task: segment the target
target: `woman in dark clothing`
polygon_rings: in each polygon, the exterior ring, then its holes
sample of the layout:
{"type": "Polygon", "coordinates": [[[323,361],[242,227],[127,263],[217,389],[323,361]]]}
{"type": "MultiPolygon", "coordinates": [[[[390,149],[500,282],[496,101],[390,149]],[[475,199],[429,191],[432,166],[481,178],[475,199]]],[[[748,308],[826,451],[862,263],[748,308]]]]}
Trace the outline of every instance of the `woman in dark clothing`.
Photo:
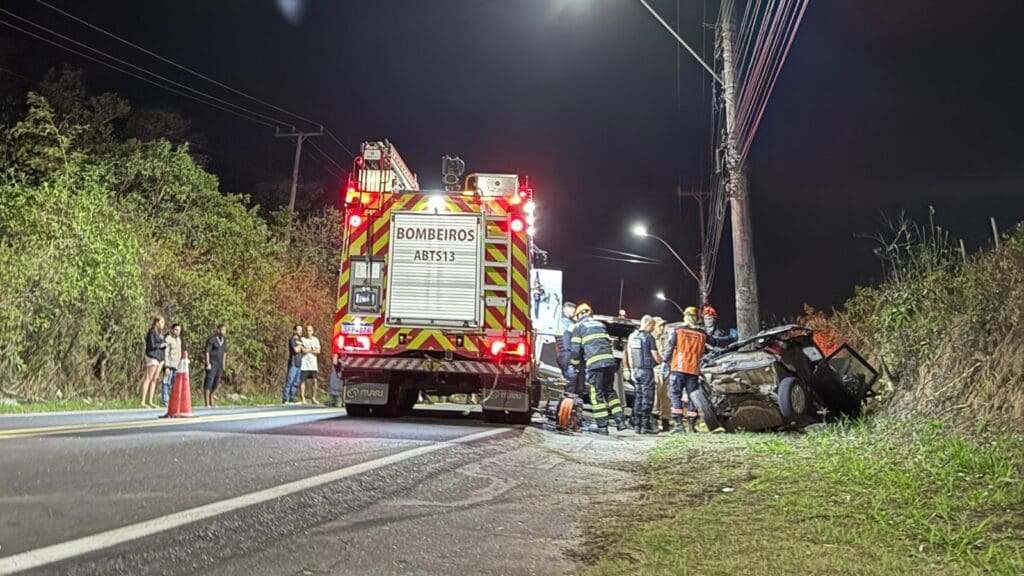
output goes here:
{"type": "Polygon", "coordinates": [[[146,408],[157,408],[153,401],[156,389],[156,385],[164,363],[166,344],[164,338],[164,319],[160,316],[156,316],[153,320],[151,327],[145,339],[144,376],[140,386],[141,405],[146,408]]]}

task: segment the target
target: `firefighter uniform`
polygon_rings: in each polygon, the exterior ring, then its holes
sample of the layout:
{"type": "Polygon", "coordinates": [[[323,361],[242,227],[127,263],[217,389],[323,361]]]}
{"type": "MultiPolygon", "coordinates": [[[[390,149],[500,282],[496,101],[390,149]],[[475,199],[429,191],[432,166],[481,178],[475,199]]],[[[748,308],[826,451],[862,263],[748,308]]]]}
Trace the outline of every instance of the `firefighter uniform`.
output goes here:
{"type": "Polygon", "coordinates": [[[653,335],[648,331],[639,328],[628,339],[628,351],[635,388],[634,412],[635,418],[634,429],[636,433],[657,433],[651,422],[654,394],[654,370],[657,363],[653,353],[657,351],[657,345],[653,335]]]}
{"type": "Polygon", "coordinates": [[[696,324],[695,313],[692,322],[681,326],[675,329],[670,336],[666,352],[670,367],[669,389],[672,407],[672,415],[675,425],[673,432],[684,431],[682,422],[683,410],[682,394],[685,389],[688,399],[686,415],[691,433],[694,432],[698,413],[691,395],[700,388],[700,361],[705,352],[705,347],[709,341],[716,346],[724,346],[730,343],[732,339],[708,335],[696,324]]]}
{"type": "Polygon", "coordinates": [[[610,412],[619,430],[626,429],[622,407],[614,388],[614,382],[618,367],[612,348],[612,340],[604,324],[590,317],[588,306],[572,333],[571,342],[571,365],[579,371],[586,371],[586,380],[590,387],[590,399],[598,434],[607,434],[608,416],[610,412]]]}
{"type": "Polygon", "coordinates": [[[581,397],[585,394],[584,374],[582,370],[578,370],[571,364],[572,352],[572,337],[574,326],[571,319],[564,316],[560,319],[559,329],[560,333],[556,342],[556,352],[558,365],[566,379],[565,392],[581,397]]]}

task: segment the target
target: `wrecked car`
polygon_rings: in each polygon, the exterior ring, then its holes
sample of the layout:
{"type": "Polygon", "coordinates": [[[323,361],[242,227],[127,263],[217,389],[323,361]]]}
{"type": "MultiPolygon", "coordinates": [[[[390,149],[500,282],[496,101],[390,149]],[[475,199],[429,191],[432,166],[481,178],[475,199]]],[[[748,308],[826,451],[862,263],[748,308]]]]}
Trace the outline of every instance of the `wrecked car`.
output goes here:
{"type": "Polygon", "coordinates": [[[764,331],[706,355],[702,363],[701,390],[695,391],[693,400],[709,429],[724,427],[727,431],[800,429],[813,423],[833,420],[840,417],[856,417],[861,414],[865,400],[873,395],[872,388],[878,378],[878,372],[855,351],[845,344],[826,356],[814,341],[812,329],[797,325],[785,325],[764,331]]]}

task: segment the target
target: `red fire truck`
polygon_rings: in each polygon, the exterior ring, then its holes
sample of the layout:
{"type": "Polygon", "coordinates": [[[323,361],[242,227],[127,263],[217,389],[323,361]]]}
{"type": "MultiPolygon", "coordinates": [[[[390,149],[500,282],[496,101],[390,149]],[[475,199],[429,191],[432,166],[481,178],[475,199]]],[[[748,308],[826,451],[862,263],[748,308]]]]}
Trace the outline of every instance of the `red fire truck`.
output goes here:
{"type": "MultiPolygon", "coordinates": [[[[528,423],[538,388],[532,358],[529,282],[532,258],[533,191],[515,174],[472,174],[445,191],[424,191],[390,141],[364,142],[345,192],[345,234],[332,348],[340,365],[346,409],[351,416],[398,416],[412,409],[422,392],[437,395],[478,394],[487,420],[528,423]]],[[[449,185],[459,181],[449,175],[449,185]]]]}

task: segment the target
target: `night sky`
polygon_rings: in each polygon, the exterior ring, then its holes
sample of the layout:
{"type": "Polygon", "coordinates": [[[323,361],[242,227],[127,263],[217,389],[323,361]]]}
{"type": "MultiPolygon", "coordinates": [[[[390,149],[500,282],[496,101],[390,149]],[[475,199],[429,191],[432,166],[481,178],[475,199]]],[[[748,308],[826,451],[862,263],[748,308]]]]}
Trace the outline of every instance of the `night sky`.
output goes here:
{"type": "MultiPolygon", "coordinates": [[[[468,171],[516,171],[530,176],[539,208],[537,242],[566,273],[565,297],[592,301],[599,312],[614,313],[622,278],[629,314],[671,312],[651,296],[660,288],[685,305],[695,299],[695,289],[659,244],[630,237],[630,225],[641,220],[695,262],[698,238],[694,203],[677,200],[674,189],[707,187],[710,107],[706,75],[685,53],[677,70],[676,41],[636,2],[628,0],[401,0],[307,2],[299,18],[287,18],[273,1],[79,2],[51,0],[56,5],[143,46],[233,86],[327,125],[354,151],[360,141],[387,138],[397,145],[425,187],[440,187],[440,156],[453,153],[466,160],[468,171]],[[590,258],[599,247],[636,252],[664,260],[665,266],[640,266],[590,258]]],[[[924,221],[932,204],[940,224],[974,251],[990,245],[989,215],[1005,227],[1024,218],[1023,102],[1019,32],[1024,3],[903,0],[811,1],[747,161],[763,317],[780,319],[800,312],[803,303],[825,308],[843,303],[857,285],[876,281],[880,268],[864,235],[879,231],[883,215],[907,214],[924,221]]],[[[273,137],[270,130],[151,87],[7,29],[0,29],[6,47],[1,66],[30,78],[41,78],[47,68],[65,60],[87,68],[90,91],[118,91],[138,107],[176,107],[209,139],[206,152],[226,191],[249,192],[262,182],[289,177],[294,144],[273,137]]],[[[6,0],[3,8],[203,90],[217,90],[26,0],[6,0]]],[[[715,21],[718,2],[681,1],[681,34],[700,50],[703,17],[715,21]]],[[[732,271],[727,228],[712,298],[728,325],[732,317],[732,271]]],[[[312,155],[303,157],[303,176],[336,189],[340,186],[312,155]]],[[[325,137],[316,142],[346,168],[352,160],[325,137]]],[[[670,23],[676,20],[676,1],[651,2],[670,23]]]]}

